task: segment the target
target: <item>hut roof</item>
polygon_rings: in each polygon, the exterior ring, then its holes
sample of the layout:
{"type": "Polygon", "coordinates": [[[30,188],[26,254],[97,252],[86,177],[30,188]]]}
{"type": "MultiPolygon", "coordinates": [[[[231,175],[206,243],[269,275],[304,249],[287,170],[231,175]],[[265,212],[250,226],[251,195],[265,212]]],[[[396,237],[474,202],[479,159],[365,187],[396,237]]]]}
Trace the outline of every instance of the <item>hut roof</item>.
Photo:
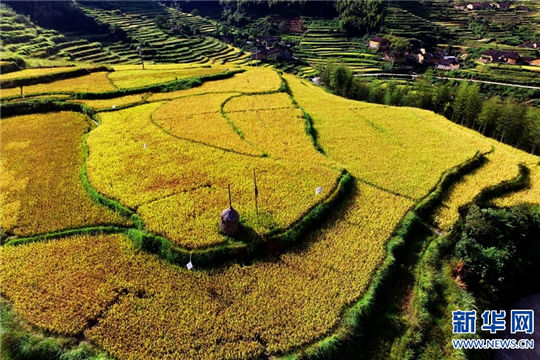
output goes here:
{"type": "Polygon", "coordinates": [[[222,211],[221,216],[222,221],[231,222],[238,221],[239,219],[239,215],[237,211],[231,207],[228,208],[222,211]]]}

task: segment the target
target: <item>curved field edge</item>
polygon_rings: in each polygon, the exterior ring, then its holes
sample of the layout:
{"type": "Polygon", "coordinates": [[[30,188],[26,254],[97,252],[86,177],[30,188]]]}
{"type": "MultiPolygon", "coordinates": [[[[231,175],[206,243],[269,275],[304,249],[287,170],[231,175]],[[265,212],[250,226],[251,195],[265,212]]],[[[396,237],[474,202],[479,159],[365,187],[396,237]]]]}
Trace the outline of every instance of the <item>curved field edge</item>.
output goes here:
{"type": "Polygon", "coordinates": [[[334,358],[336,354],[352,342],[362,342],[365,335],[365,325],[369,323],[376,308],[376,304],[382,300],[387,288],[394,283],[399,262],[415,234],[428,230],[425,221],[428,221],[432,213],[442,201],[445,194],[453,184],[469,173],[482,166],[486,160],[485,153],[477,152],[473,157],[451,168],[441,175],[440,179],[431,192],[410,209],[403,217],[388,240],[386,247],[387,255],[381,266],[374,276],[366,293],[356,302],[344,311],[343,319],[336,329],[333,329],[333,333],[318,341],[284,355],[282,360],[305,359],[322,359],[334,358]]]}
{"type": "MultiPolygon", "coordinates": [[[[144,224],[139,215],[133,210],[126,207],[115,200],[102,195],[92,187],[86,173],[86,167],[89,151],[86,141],[88,132],[83,139],[84,161],[81,171],[81,179],[84,187],[92,199],[99,204],[107,207],[132,221],[136,227],[128,230],[128,236],[138,248],[157,255],[173,264],[184,265],[191,259],[197,266],[208,267],[232,261],[246,262],[266,256],[270,250],[274,252],[281,252],[298,243],[310,231],[316,227],[336,207],[346,198],[352,187],[352,177],[346,170],[342,170],[341,174],[328,196],[308,210],[303,214],[287,228],[275,230],[264,236],[260,236],[248,228],[242,227],[240,241],[230,239],[226,244],[193,250],[175,245],[165,237],[144,231],[144,224]]],[[[5,117],[24,114],[43,113],[58,111],[75,111],[85,115],[97,126],[101,123],[95,110],[83,104],[47,99],[41,99],[36,101],[28,101],[4,104],[1,108],[5,117]]],[[[77,229],[69,229],[19,238],[10,239],[5,245],[12,245],[60,237],[65,234],[116,232],[120,228],[112,227],[103,230],[96,227],[82,227],[77,229]]]]}
{"type": "Polygon", "coordinates": [[[305,129],[306,133],[310,139],[315,149],[319,152],[324,155],[326,154],[324,150],[321,146],[318,141],[318,134],[316,128],[314,127],[313,120],[309,114],[305,109],[301,107],[295,99],[292,91],[286,79],[280,73],[280,77],[282,81],[284,92],[287,93],[293,105],[301,111],[303,115],[303,119],[305,124],[305,129]]]}
{"type": "MultiPolygon", "coordinates": [[[[529,188],[531,184],[530,177],[530,169],[519,163],[519,174],[513,178],[482,189],[470,202],[459,209],[460,217],[450,233],[437,237],[431,241],[417,263],[416,283],[413,289],[413,303],[411,313],[414,313],[414,320],[409,323],[406,330],[397,342],[399,351],[403,354],[407,354],[406,359],[415,359],[426,345],[431,328],[435,325],[433,310],[437,308],[437,302],[444,302],[444,296],[439,279],[433,274],[443,274],[445,266],[443,262],[447,256],[451,254],[458,240],[457,235],[460,229],[459,222],[463,223],[469,207],[474,204],[481,207],[493,205],[490,202],[499,197],[503,196],[529,188]]],[[[476,308],[475,299],[462,288],[456,285],[457,300],[467,304],[467,308],[476,308]]]]}

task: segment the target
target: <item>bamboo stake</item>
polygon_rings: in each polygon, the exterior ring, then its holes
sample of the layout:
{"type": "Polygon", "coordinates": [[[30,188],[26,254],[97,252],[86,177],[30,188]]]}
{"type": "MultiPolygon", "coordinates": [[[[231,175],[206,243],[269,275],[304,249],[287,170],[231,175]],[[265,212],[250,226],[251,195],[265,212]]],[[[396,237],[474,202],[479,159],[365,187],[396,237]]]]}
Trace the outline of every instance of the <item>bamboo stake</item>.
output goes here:
{"type": "Polygon", "coordinates": [[[229,204],[229,208],[232,208],[231,193],[230,188],[230,184],[228,184],[228,190],[229,204]]]}
{"type": "Polygon", "coordinates": [[[255,207],[257,219],[257,222],[259,218],[258,203],[258,191],[257,182],[256,178],[255,169],[253,169],[253,178],[254,184],[255,202],[255,207]]]}

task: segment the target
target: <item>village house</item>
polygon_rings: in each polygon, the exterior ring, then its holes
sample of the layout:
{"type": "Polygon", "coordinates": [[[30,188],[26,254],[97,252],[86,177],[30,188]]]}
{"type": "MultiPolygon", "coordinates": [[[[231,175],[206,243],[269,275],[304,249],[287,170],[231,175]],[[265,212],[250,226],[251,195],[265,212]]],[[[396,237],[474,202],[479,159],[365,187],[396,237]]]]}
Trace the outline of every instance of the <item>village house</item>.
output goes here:
{"type": "Polygon", "coordinates": [[[520,55],[515,52],[509,51],[491,50],[487,50],[482,53],[480,60],[485,63],[491,63],[496,62],[501,63],[516,64],[520,59],[520,55]]]}
{"type": "Polygon", "coordinates": [[[493,6],[489,3],[470,3],[465,7],[469,10],[482,10],[491,9],[492,7],[493,6]]]}
{"type": "Polygon", "coordinates": [[[251,60],[266,60],[267,58],[268,51],[263,47],[258,47],[253,51],[251,53],[251,60]]]}
{"type": "Polygon", "coordinates": [[[390,45],[390,41],[387,39],[383,37],[375,36],[375,37],[370,38],[368,47],[371,49],[382,50],[386,50],[390,45]]]}
{"type": "Polygon", "coordinates": [[[438,59],[433,62],[434,64],[434,68],[438,70],[443,70],[448,71],[455,70],[460,68],[460,64],[458,59],[454,57],[449,57],[451,58],[446,58],[438,59]]]}
{"type": "Polygon", "coordinates": [[[267,21],[273,25],[278,26],[282,30],[286,32],[295,33],[301,33],[305,32],[306,28],[304,21],[300,18],[288,18],[276,16],[267,17],[267,21]]]}
{"type": "Polygon", "coordinates": [[[413,52],[413,56],[419,64],[430,65],[439,70],[455,70],[460,68],[461,59],[460,59],[453,55],[451,55],[446,52],[435,52],[431,53],[426,51],[426,49],[422,48],[413,52]]]}
{"type": "Polygon", "coordinates": [[[506,1],[506,2],[493,3],[492,2],[491,7],[494,8],[501,10],[507,10],[510,8],[511,4],[510,2],[506,1]]]}
{"type": "Polygon", "coordinates": [[[290,50],[290,45],[285,44],[279,37],[260,37],[256,39],[255,43],[251,42],[247,42],[249,46],[255,46],[255,50],[252,51],[251,59],[265,61],[263,60],[278,61],[288,61],[293,58],[291,48],[290,50]]]}
{"type": "Polygon", "coordinates": [[[532,43],[526,43],[519,45],[519,47],[524,48],[540,49],[540,43],[536,42],[532,43]]]}

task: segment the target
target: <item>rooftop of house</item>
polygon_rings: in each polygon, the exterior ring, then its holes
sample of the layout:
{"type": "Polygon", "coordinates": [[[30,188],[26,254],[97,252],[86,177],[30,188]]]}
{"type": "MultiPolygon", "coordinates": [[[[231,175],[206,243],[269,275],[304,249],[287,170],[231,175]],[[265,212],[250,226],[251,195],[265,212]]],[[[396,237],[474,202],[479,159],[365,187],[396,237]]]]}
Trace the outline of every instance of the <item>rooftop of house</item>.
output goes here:
{"type": "Polygon", "coordinates": [[[482,53],[482,55],[487,56],[489,56],[496,59],[504,58],[513,59],[517,60],[520,59],[520,55],[518,53],[510,51],[492,50],[487,50],[482,53]]]}
{"type": "Polygon", "coordinates": [[[370,38],[370,41],[381,43],[389,43],[391,42],[387,39],[383,37],[377,36],[375,36],[370,38]]]}

